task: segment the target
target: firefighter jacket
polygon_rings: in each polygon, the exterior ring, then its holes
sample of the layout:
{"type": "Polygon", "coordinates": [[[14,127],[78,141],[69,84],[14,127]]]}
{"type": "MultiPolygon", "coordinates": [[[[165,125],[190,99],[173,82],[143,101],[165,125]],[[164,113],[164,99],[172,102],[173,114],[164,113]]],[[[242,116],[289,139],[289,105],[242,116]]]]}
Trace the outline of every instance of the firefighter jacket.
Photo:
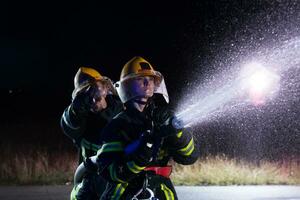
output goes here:
{"type": "Polygon", "coordinates": [[[108,103],[107,108],[99,112],[95,113],[89,111],[85,114],[80,114],[74,110],[72,104],[67,107],[63,113],[60,124],[64,134],[68,136],[80,149],[81,155],[80,161],[84,158],[96,155],[97,150],[100,148],[101,142],[99,139],[100,135],[99,135],[101,131],[110,120],[117,114],[123,110],[123,106],[121,102],[117,96],[111,95],[106,96],[107,105],[108,103]]]}
{"type": "MultiPolygon", "coordinates": [[[[135,107],[126,106],[126,109],[116,116],[103,130],[101,137],[103,142],[103,146],[98,152],[98,156],[97,161],[101,175],[108,180],[109,184],[102,199],[126,199],[134,194],[142,186],[145,169],[152,166],[167,166],[168,162],[172,159],[176,162],[185,165],[194,163],[198,157],[198,152],[192,134],[184,130],[181,131],[165,138],[159,138],[157,132],[162,131],[157,127],[159,123],[154,120],[159,118],[159,113],[163,110],[169,110],[149,105],[143,112],[139,112],[135,107]],[[141,138],[146,133],[150,132],[152,132],[150,137],[141,138]]],[[[177,199],[174,188],[169,178],[153,175],[152,180],[155,182],[149,184],[154,185],[154,191],[158,187],[164,195],[163,199],[177,199]]]]}

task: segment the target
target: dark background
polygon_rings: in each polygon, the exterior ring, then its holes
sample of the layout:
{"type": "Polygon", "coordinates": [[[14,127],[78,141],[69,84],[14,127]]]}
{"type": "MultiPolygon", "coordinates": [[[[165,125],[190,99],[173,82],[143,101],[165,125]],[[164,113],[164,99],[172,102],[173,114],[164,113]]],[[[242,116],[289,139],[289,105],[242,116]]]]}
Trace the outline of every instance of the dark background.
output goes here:
{"type": "MultiPolygon", "coordinates": [[[[7,3],[0,6],[0,55],[1,77],[0,81],[1,97],[1,109],[0,127],[2,146],[9,146],[12,150],[16,146],[27,149],[44,148],[52,150],[71,149],[72,143],[62,133],[59,126],[60,117],[64,109],[70,102],[74,75],[80,66],[90,66],[96,68],[104,75],[116,81],[124,64],[135,55],[142,56],[164,75],[171,100],[175,104],[182,98],[188,98],[183,95],[191,76],[198,72],[200,80],[202,74],[209,70],[213,70],[213,64],[220,52],[227,53],[236,51],[235,47],[228,46],[233,41],[241,41],[241,37],[236,36],[243,36],[243,40],[259,37],[259,32],[243,29],[248,23],[253,24],[257,18],[267,11],[277,10],[282,8],[284,13],[288,10],[288,6],[279,1],[224,1],[198,1],[175,1],[155,3],[151,1],[97,1],[76,3],[75,1],[54,3],[50,2],[29,3],[28,1],[7,3]]],[[[221,152],[234,154],[232,148],[237,148],[238,144],[231,144],[230,137],[225,134],[234,132],[226,123],[219,126],[215,125],[202,128],[206,133],[201,138],[206,144],[204,154],[221,152]],[[222,127],[222,134],[218,134],[220,127],[222,127]]],[[[277,15],[272,15],[269,21],[278,20],[277,15]]],[[[276,30],[283,27],[275,27],[268,25],[276,30]]],[[[269,40],[265,38],[262,42],[269,40]]]]}

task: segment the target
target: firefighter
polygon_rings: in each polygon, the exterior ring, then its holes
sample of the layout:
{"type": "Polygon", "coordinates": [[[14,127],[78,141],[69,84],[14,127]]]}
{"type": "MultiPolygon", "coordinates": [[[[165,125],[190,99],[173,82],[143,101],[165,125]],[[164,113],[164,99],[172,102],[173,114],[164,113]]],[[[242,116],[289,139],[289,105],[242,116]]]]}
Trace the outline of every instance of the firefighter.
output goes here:
{"type": "Polygon", "coordinates": [[[194,163],[198,157],[198,152],[192,134],[173,124],[175,118],[174,113],[165,106],[158,104],[156,98],[160,96],[164,98],[167,103],[169,102],[168,95],[163,77],[159,72],[154,70],[150,63],[141,57],[135,57],[126,63],[121,72],[120,81],[116,83],[116,88],[121,100],[125,106],[125,110],[116,116],[103,130],[101,137],[104,142],[98,153],[97,161],[98,171],[108,182],[106,189],[101,198],[102,200],[113,199],[151,199],[155,194],[155,198],[171,200],[178,199],[172,183],[169,177],[173,168],[168,164],[172,158],[175,162],[186,165],[194,163]]]}
{"type": "MultiPolygon", "coordinates": [[[[61,126],[64,133],[72,140],[79,150],[79,164],[87,158],[96,155],[97,151],[101,146],[101,142],[99,138],[99,133],[104,126],[117,114],[123,109],[123,105],[116,93],[111,80],[109,78],[102,76],[99,72],[92,68],[86,67],[80,67],[74,78],[74,89],[72,95],[72,102],[65,110],[61,118],[61,126]]],[[[91,174],[86,174],[81,183],[75,185],[71,194],[71,199],[98,199],[105,187],[106,181],[91,174]],[[97,184],[97,189],[93,186],[97,184]]]]}

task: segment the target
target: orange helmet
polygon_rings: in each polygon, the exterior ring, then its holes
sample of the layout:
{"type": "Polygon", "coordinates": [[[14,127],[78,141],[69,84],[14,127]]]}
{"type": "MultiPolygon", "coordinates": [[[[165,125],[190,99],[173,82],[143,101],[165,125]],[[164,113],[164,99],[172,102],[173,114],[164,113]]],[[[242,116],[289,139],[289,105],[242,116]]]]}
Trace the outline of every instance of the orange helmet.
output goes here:
{"type": "Polygon", "coordinates": [[[165,84],[164,79],[161,73],[157,71],[155,71],[151,64],[143,58],[138,56],[136,56],[126,63],[123,68],[121,72],[120,79],[115,85],[117,91],[119,95],[122,102],[124,103],[138,96],[134,93],[129,89],[125,83],[129,80],[137,77],[144,76],[150,76],[154,77],[155,88],[154,93],[159,93],[163,95],[167,103],[169,100],[167,90],[165,84]]]}
{"type": "Polygon", "coordinates": [[[115,94],[116,94],[116,92],[113,86],[113,84],[111,80],[107,77],[103,76],[96,70],[92,68],[88,67],[80,67],[76,74],[74,78],[74,89],[72,95],[73,100],[75,98],[77,94],[86,89],[91,85],[98,81],[102,82],[107,86],[110,93],[115,94]]]}

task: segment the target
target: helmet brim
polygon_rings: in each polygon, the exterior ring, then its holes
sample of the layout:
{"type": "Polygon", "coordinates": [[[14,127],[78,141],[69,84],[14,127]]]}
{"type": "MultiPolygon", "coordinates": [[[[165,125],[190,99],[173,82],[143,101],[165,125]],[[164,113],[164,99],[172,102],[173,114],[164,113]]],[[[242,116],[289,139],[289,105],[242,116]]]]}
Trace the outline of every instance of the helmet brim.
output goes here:
{"type": "Polygon", "coordinates": [[[74,89],[72,93],[72,99],[74,99],[77,95],[85,90],[90,86],[97,82],[99,82],[106,86],[108,90],[108,93],[113,95],[117,95],[117,90],[116,92],[114,85],[113,87],[113,82],[108,77],[102,76],[101,79],[97,79],[93,81],[87,81],[82,84],[74,89]]]}
{"type": "Polygon", "coordinates": [[[126,76],[127,77],[122,79],[121,78],[120,83],[123,82],[139,77],[149,76],[154,77],[155,81],[155,85],[159,85],[161,82],[163,78],[162,74],[160,72],[152,70],[144,70],[138,73],[133,73],[126,76]]]}
{"type": "Polygon", "coordinates": [[[115,87],[120,98],[123,103],[125,103],[130,100],[136,97],[136,94],[133,93],[128,90],[127,85],[127,81],[131,80],[138,77],[149,76],[150,76],[154,77],[155,81],[155,89],[154,93],[162,94],[167,103],[169,103],[169,98],[164,79],[160,72],[154,71],[150,72],[144,71],[146,72],[141,72],[137,74],[131,74],[126,77],[126,78],[121,80],[116,83],[115,82],[115,87]]]}

